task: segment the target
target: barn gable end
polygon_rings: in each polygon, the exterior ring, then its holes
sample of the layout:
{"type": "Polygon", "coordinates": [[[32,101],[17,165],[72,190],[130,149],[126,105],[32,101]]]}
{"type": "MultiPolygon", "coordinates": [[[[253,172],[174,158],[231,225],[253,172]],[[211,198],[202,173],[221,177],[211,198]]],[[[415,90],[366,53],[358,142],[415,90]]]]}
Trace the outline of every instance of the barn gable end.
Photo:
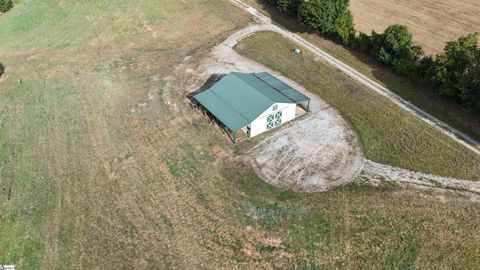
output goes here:
{"type": "MultiPolygon", "coordinates": [[[[241,129],[247,132],[248,136],[254,136],[272,128],[270,125],[265,124],[263,130],[260,123],[271,123],[272,117],[269,118],[269,110],[273,112],[272,108],[276,106],[276,110],[285,111],[279,114],[278,112],[273,117],[278,120],[280,114],[282,114],[281,123],[291,120],[295,117],[295,109],[297,104],[309,102],[309,98],[299,92],[268,73],[246,73],[232,72],[221,79],[214,85],[208,89],[193,96],[193,99],[219,121],[230,131],[234,133],[241,129]]],[[[276,128],[278,121],[274,121],[276,128]]]]}

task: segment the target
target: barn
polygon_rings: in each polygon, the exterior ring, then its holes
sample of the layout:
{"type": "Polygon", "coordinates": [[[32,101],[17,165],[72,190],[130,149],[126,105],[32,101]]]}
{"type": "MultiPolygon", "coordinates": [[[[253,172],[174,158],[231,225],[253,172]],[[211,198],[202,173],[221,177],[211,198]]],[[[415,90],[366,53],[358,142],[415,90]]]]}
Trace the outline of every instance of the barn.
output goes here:
{"type": "Polygon", "coordinates": [[[300,107],[305,111],[309,111],[310,98],[299,92],[272,75],[266,72],[260,73],[247,73],[233,72],[224,76],[220,79],[211,87],[194,95],[193,98],[194,102],[218,122],[230,133],[234,144],[237,139],[237,132],[242,130],[247,137],[252,137],[279,126],[295,118],[300,107]]]}

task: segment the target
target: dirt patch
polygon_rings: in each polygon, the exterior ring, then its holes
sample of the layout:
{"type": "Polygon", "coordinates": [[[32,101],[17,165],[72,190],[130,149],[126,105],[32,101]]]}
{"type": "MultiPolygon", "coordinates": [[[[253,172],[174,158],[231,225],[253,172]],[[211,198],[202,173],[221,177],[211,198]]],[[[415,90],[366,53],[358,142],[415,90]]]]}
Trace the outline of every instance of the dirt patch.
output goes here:
{"type": "Polygon", "coordinates": [[[363,156],[355,135],[347,126],[343,120],[333,108],[327,108],[312,113],[306,118],[296,122],[292,125],[280,130],[256,146],[244,156],[243,160],[251,164],[267,182],[279,187],[305,192],[316,192],[325,191],[353,180],[363,165],[363,156]]]}
{"type": "Polygon", "coordinates": [[[416,172],[411,171],[386,165],[367,160],[366,159],[364,168],[360,175],[360,178],[372,184],[377,185],[383,181],[390,182],[394,182],[401,185],[406,186],[424,189],[431,189],[456,192],[468,195],[478,199],[480,196],[480,182],[476,182],[457,179],[416,172]]]}

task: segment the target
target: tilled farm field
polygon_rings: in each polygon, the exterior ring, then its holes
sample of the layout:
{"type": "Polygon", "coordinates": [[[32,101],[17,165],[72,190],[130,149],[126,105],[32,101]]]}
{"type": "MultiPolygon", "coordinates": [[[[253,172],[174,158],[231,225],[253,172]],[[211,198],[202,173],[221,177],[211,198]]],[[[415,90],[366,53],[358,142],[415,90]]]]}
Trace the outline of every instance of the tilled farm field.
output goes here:
{"type": "Polygon", "coordinates": [[[476,32],[480,32],[480,1],[476,0],[426,0],[422,1],[412,0],[352,0],[350,3],[350,9],[354,16],[354,22],[358,30],[369,33],[373,30],[381,32],[390,25],[396,23],[402,24],[408,26],[412,32],[416,41],[424,47],[427,53],[436,54],[442,51],[446,42],[454,40],[461,36],[476,32]]]}

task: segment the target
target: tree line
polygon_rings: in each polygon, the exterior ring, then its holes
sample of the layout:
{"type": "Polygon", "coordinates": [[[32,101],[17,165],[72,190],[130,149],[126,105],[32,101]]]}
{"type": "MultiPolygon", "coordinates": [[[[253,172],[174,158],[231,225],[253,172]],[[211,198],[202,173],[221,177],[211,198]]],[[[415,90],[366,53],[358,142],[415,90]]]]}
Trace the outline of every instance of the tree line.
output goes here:
{"type": "Polygon", "coordinates": [[[422,47],[414,43],[412,35],[406,26],[395,24],[390,26],[382,33],[377,33],[373,30],[370,35],[356,31],[353,21],[353,16],[349,10],[349,0],[266,0],[284,11],[296,16],[299,22],[308,27],[332,38],[337,40],[343,44],[371,56],[379,62],[392,68],[395,73],[405,76],[430,88],[437,93],[463,105],[476,114],[480,114],[480,48],[478,44],[478,35],[475,33],[447,43],[443,52],[434,57],[425,54],[422,47]]]}

